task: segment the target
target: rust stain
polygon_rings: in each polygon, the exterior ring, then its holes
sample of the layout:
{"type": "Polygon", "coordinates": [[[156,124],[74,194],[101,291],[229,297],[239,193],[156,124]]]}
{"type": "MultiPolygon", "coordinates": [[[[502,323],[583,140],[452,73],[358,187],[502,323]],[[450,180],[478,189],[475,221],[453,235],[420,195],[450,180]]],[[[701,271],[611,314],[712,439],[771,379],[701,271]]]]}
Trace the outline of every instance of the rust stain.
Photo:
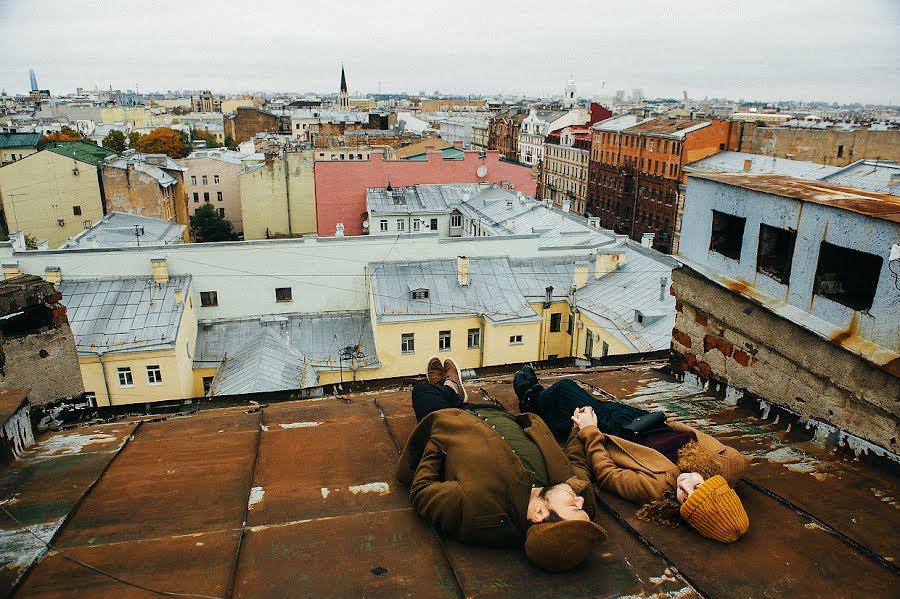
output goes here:
{"type": "Polygon", "coordinates": [[[837,333],[830,338],[831,341],[842,346],[850,339],[855,336],[856,336],[858,324],[858,313],[854,312],[851,318],[851,320],[847,328],[837,333]]]}
{"type": "Polygon", "coordinates": [[[747,294],[751,289],[751,285],[743,281],[737,280],[726,280],[726,284],[730,290],[739,293],[743,294],[747,294]]]}

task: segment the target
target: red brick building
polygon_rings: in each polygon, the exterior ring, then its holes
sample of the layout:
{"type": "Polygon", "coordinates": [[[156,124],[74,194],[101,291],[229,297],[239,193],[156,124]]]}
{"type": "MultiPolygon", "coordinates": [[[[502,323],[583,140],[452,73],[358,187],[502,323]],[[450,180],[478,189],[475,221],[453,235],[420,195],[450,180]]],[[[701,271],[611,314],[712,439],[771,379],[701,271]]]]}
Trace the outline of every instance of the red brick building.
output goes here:
{"type": "Polygon", "coordinates": [[[345,235],[365,235],[362,224],[365,219],[366,207],[366,189],[372,187],[384,187],[389,183],[394,186],[410,186],[418,184],[443,184],[489,182],[508,185],[528,195],[535,195],[536,185],[529,167],[501,160],[498,151],[488,151],[484,157],[479,157],[479,151],[464,152],[463,159],[443,159],[441,152],[428,153],[428,161],[385,161],[381,153],[373,152],[367,162],[329,161],[315,163],[315,178],[317,225],[318,236],[334,237],[337,223],[343,223],[345,235]]]}
{"type": "Polygon", "coordinates": [[[598,123],[592,127],[592,139],[588,177],[588,213],[600,219],[600,224],[639,241],[646,232],[655,234],[653,247],[668,254],[677,251],[686,176],[682,170],[683,165],[727,149],[737,149],[737,123],[714,120],[702,121],[666,118],[641,119],[633,115],[626,115],[598,123]]]}
{"type": "Polygon", "coordinates": [[[279,119],[276,115],[254,107],[238,107],[234,114],[226,114],[223,119],[224,131],[225,136],[231,139],[236,143],[247,141],[257,134],[265,132],[279,132],[279,119]]]}

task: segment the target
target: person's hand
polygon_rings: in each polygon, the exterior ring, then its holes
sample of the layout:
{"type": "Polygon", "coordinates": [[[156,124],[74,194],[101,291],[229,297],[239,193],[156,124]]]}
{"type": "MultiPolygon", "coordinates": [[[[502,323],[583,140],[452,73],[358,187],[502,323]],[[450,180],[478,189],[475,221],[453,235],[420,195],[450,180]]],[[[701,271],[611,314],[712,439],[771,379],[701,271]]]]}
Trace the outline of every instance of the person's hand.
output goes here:
{"type": "Polygon", "coordinates": [[[597,426],[598,423],[596,414],[590,406],[576,409],[573,414],[572,419],[575,424],[578,428],[580,430],[588,426],[597,426]]]}

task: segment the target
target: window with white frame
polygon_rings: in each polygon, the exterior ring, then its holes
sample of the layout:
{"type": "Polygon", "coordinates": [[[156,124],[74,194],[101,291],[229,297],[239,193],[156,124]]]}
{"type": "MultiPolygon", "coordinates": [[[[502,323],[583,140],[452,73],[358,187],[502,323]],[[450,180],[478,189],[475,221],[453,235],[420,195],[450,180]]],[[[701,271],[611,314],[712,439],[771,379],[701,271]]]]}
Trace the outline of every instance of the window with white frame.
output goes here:
{"type": "Polygon", "coordinates": [[[202,175],[202,178],[201,178],[203,186],[208,184],[208,178],[206,175],[202,175]]]}
{"type": "Polygon", "coordinates": [[[379,225],[380,231],[385,232],[388,230],[388,221],[386,220],[380,220],[379,225]]]}
{"type": "Polygon", "coordinates": [[[462,227],[462,214],[452,214],[450,220],[450,227],[462,227]]]}
{"type": "Polygon", "coordinates": [[[402,219],[397,219],[397,230],[400,231],[404,231],[405,229],[405,221],[402,219]]]}
{"type": "Polygon", "coordinates": [[[414,333],[405,333],[401,335],[401,353],[407,354],[411,354],[415,352],[414,333]]]}
{"type": "Polygon", "coordinates": [[[481,344],[481,332],[479,328],[468,329],[467,342],[468,349],[479,348],[481,344]]]}
{"type": "Polygon", "coordinates": [[[197,178],[196,176],[192,176],[190,177],[191,181],[191,185],[197,185],[197,178]]]}
{"type": "Polygon", "coordinates": [[[219,184],[220,182],[220,178],[218,174],[213,174],[214,184],[219,184]]]}
{"type": "Polygon", "coordinates": [[[439,351],[449,351],[451,348],[451,331],[446,330],[444,331],[439,331],[439,351]]]}
{"type": "Polygon", "coordinates": [[[163,380],[162,379],[160,365],[148,365],[146,367],[148,384],[155,385],[162,384],[163,380]]]}
{"type": "Polygon", "coordinates": [[[119,383],[120,387],[133,387],[133,378],[132,373],[130,367],[121,367],[117,369],[119,383]]]}
{"type": "Polygon", "coordinates": [[[523,337],[520,333],[519,335],[511,335],[509,338],[509,342],[511,345],[516,344],[522,344],[523,342],[523,337]]]}
{"type": "Polygon", "coordinates": [[[413,231],[420,231],[421,229],[421,220],[417,219],[414,219],[412,225],[413,223],[413,231]]]}

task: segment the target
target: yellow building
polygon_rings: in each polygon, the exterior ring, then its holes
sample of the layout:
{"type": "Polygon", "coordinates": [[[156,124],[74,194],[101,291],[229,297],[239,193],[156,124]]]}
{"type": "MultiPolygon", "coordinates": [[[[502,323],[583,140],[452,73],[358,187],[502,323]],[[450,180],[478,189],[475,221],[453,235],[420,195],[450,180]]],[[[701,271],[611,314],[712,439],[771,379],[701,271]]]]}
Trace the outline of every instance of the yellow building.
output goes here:
{"type": "Polygon", "coordinates": [[[41,137],[41,133],[0,133],[0,167],[24,158],[38,151],[37,147],[41,137]]]}
{"type": "Polygon", "coordinates": [[[152,263],[153,276],[94,279],[82,281],[63,279],[59,286],[77,345],[85,393],[92,394],[97,406],[136,404],[188,398],[203,395],[196,390],[193,365],[197,328],[196,312],[191,295],[191,279],[187,276],[168,276],[165,259],[154,259],[152,263]]]}
{"type": "Polygon", "coordinates": [[[243,96],[242,98],[226,99],[221,101],[221,112],[224,113],[235,112],[238,107],[247,107],[262,108],[263,104],[262,100],[261,100],[255,96],[243,96]]]}
{"type": "Polygon", "coordinates": [[[0,168],[0,195],[2,199],[4,220],[9,231],[20,229],[37,240],[47,240],[51,248],[59,247],[70,237],[74,237],[102,217],[104,212],[97,166],[113,152],[86,142],[71,142],[48,142],[44,150],[0,168]]]}
{"type": "Polygon", "coordinates": [[[312,149],[287,153],[287,175],[285,171],[285,158],[269,154],[264,163],[250,166],[243,170],[238,177],[240,188],[240,198],[244,237],[247,240],[297,236],[316,233],[315,184],[312,149]]]}

